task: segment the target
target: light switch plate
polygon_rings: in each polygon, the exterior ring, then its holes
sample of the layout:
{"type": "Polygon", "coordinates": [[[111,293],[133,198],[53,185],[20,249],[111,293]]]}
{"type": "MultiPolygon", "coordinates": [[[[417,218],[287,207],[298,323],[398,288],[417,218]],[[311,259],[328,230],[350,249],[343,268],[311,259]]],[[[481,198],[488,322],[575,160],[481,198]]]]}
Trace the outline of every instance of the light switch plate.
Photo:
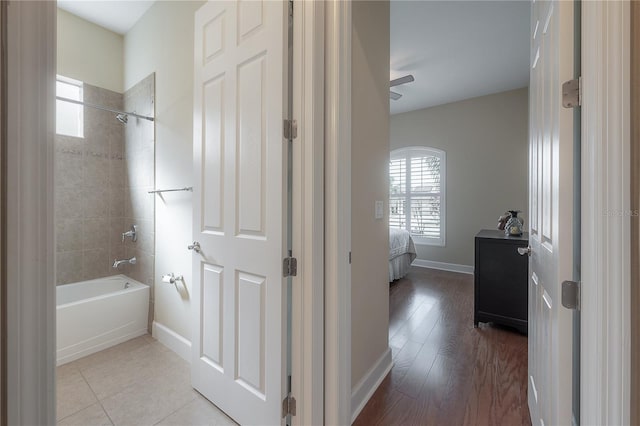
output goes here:
{"type": "Polygon", "coordinates": [[[384,205],[383,201],[375,201],[375,219],[383,219],[384,217],[384,213],[383,209],[384,205]]]}

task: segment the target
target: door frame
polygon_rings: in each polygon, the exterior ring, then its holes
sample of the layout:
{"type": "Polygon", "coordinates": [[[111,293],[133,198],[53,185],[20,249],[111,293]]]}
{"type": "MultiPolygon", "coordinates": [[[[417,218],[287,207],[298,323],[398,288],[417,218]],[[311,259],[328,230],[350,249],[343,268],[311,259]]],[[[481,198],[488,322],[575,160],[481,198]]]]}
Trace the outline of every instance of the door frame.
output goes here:
{"type": "Polygon", "coordinates": [[[6,179],[7,129],[7,55],[7,2],[0,2],[0,9],[0,425],[7,425],[7,412],[6,401],[7,385],[6,376],[7,372],[6,357],[6,285],[7,281],[6,268],[6,259],[4,255],[6,251],[6,215],[5,210],[2,206],[6,205],[7,195],[6,179]]]}
{"type": "Polygon", "coordinates": [[[351,373],[351,266],[349,260],[351,248],[351,43],[352,25],[350,0],[330,0],[325,2],[325,87],[324,100],[325,122],[325,310],[325,390],[325,425],[351,425],[351,398],[352,394],[351,373]]]}
{"type": "MultiPolygon", "coordinates": [[[[630,49],[629,0],[617,1],[582,2],[582,86],[584,94],[582,104],[582,262],[581,329],[591,331],[581,336],[581,422],[585,424],[628,424],[630,409],[629,369],[630,365],[630,254],[629,217],[630,195],[629,154],[630,142],[629,67],[630,49]],[[622,212],[621,220],[613,220],[602,213],[612,209],[622,212]],[[600,117],[609,117],[608,122],[603,122],[600,117]]],[[[349,269],[343,256],[350,245],[350,204],[344,197],[349,191],[348,177],[351,163],[348,154],[342,158],[336,154],[350,149],[350,63],[351,9],[349,0],[339,4],[327,3],[326,24],[326,109],[333,114],[327,117],[326,217],[327,264],[325,309],[335,317],[335,324],[326,323],[326,424],[349,424],[350,398],[350,300],[349,269]]]]}
{"type": "MultiPolygon", "coordinates": [[[[631,106],[630,117],[638,117],[640,113],[640,54],[640,3],[631,2],[631,66],[630,70],[631,94],[631,106]]],[[[631,162],[630,166],[631,192],[631,212],[640,211],[640,119],[631,119],[631,162]]],[[[640,400],[640,312],[636,309],[631,309],[631,384],[630,397],[632,401],[640,400]]],[[[640,306],[640,218],[632,215],[631,220],[631,300],[632,306],[640,306]]],[[[636,404],[632,409],[629,424],[640,424],[640,404],[636,404]]]]}
{"type": "Polygon", "coordinates": [[[324,224],[324,48],[324,18],[325,8],[323,2],[294,1],[293,36],[293,117],[298,123],[298,138],[293,141],[293,253],[298,259],[298,276],[293,277],[292,294],[292,374],[291,392],[297,402],[297,413],[292,418],[293,425],[321,425],[324,421],[324,224]]]}
{"type": "Polygon", "coordinates": [[[630,181],[630,41],[630,1],[616,1],[582,2],[582,195],[582,232],[581,339],[581,423],[586,424],[629,424],[631,407],[630,390],[630,331],[631,289],[630,224],[631,204],[630,181]],[[605,123],[601,117],[609,117],[605,123]]]}
{"type": "Polygon", "coordinates": [[[26,2],[8,1],[7,56],[7,100],[10,107],[7,112],[6,169],[1,171],[6,178],[6,199],[2,200],[3,214],[7,215],[5,239],[8,241],[2,264],[6,266],[6,296],[3,300],[2,311],[6,313],[6,387],[12,390],[5,395],[7,424],[55,424],[55,278],[54,202],[53,195],[54,159],[53,138],[55,129],[56,23],[56,2],[26,2]]]}

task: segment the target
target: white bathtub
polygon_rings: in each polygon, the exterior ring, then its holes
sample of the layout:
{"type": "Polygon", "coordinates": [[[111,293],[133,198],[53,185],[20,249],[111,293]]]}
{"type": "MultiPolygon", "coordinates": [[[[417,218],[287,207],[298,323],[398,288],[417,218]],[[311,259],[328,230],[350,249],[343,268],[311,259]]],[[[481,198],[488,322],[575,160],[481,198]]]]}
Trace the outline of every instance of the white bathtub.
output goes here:
{"type": "Polygon", "coordinates": [[[150,287],[123,275],[118,275],[87,281],[57,286],[56,290],[57,302],[57,366],[66,363],[144,334],[147,332],[150,287]]]}

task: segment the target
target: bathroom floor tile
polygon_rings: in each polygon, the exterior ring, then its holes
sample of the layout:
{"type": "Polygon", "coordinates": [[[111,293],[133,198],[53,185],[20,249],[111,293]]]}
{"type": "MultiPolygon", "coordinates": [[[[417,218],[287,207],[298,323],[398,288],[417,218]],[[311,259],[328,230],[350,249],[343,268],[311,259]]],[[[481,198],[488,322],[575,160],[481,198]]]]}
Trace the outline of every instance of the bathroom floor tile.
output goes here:
{"type": "Polygon", "coordinates": [[[96,403],[74,414],[63,419],[57,423],[60,426],[111,426],[112,423],[99,403],[96,403]]]}
{"type": "Polygon", "coordinates": [[[164,375],[156,376],[146,381],[138,382],[121,392],[102,401],[103,407],[115,425],[152,425],[163,419],[192,401],[197,397],[197,393],[192,389],[187,369],[181,368],[174,368],[167,371],[164,375]]]}
{"type": "Polygon", "coordinates": [[[94,366],[86,366],[80,370],[90,386],[100,400],[120,392],[137,383],[149,380],[156,376],[164,374],[168,370],[172,370],[177,361],[182,361],[178,356],[171,352],[162,351],[155,345],[148,343],[126,352],[114,353],[112,357],[94,366]]]}
{"type": "Polygon", "coordinates": [[[89,367],[95,367],[101,364],[127,355],[131,352],[150,343],[147,338],[154,339],[150,336],[144,335],[139,337],[129,340],[101,351],[87,356],[73,362],[75,362],[80,370],[83,370],[89,367]]]}
{"type": "Polygon", "coordinates": [[[62,419],[83,409],[97,402],[98,400],[85,380],[75,365],[65,365],[57,368],[57,420],[62,419]]]}
{"type": "Polygon", "coordinates": [[[190,365],[172,351],[149,335],[144,335],[100,352],[58,367],[58,424],[91,426],[96,425],[121,425],[150,426],[155,424],[189,426],[194,425],[236,425],[233,421],[191,387],[190,365]]]}
{"type": "Polygon", "coordinates": [[[198,395],[197,398],[158,423],[159,426],[182,426],[186,425],[217,426],[233,426],[237,425],[235,422],[202,396],[198,395]]]}

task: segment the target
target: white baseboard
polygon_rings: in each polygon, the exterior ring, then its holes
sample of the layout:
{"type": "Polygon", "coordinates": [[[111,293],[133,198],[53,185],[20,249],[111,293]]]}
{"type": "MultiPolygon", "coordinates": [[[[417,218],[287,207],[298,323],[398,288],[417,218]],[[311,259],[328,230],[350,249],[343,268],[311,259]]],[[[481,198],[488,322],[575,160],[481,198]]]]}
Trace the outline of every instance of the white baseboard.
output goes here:
{"type": "Polygon", "coordinates": [[[191,361],[191,342],[178,334],[169,328],[153,320],[152,327],[152,336],[158,340],[161,343],[170,349],[190,364],[191,361]]]}
{"type": "Polygon", "coordinates": [[[450,263],[432,261],[420,259],[416,259],[412,262],[412,266],[428,268],[461,273],[470,274],[474,274],[474,267],[469,265],[454,264],[450,263]]]}
{"type": "Polygon", "coordinates": [[[353,423],[391,369],[393,365],[391,350],[389,347],[353,389],[351,399],[352,414],[351,423],[353,423]]]}

